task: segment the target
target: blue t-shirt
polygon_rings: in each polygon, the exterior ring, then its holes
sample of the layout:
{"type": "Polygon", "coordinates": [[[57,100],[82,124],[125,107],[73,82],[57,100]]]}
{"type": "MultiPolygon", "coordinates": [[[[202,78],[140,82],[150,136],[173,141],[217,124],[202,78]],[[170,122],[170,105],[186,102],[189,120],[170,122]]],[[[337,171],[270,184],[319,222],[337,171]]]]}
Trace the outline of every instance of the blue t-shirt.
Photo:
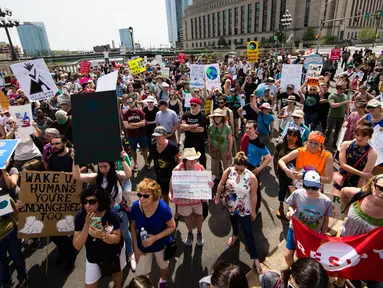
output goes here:
{"type": "Polygon", "coordinates": [[[140,236],[141,228],[144,227],[148,234],[156,235],[163,231],[167,228],[167,222],[171,220],[173,216],[169,207],[163,200],[159,200],[159,203],[157,209],[153,215],[149,218],[145,217],[140,208],[139,203],[139,199],[133,203],[130,214],[131,220],[134,220],[136,225],[137,239],[138,245],[140,250],[145,253],[157,252],[163,250],[165,245],[169,244],[172,240],[171,234],[154,242],[152,246],[146,248],[142,246],[141,238],[140,236]]]}
{"type": "Polygon", "coordinates": [[[249,139],[249,144],[247,149],[247,153],[248,163],[255,167],[257,167],[261,164],[262,160],[262,158],[270,153],[268,149],[265,144],[261,143],[259,138],[257,136],[257,138],[253,140],[249,139]]]}
{"type": "Polygon", "coordinates": [[[274,116],[270,114],[264,114],[263,113],[261,110],[258,114],[257,122],[258,124],[258,132],[259,134],[268,135],[270,134],[270,123],[274,121],[274,116]],[[262,116],[263,115],[263,118],[262,116]]]}
{"type": "Polygon", "coordinates": [[[372,116],[369,112],[366,116],[365,120],[372,123],[374,128],[376,125],[381,125],[379,126],[383,127],[383,119],[378,122],[372,122],[372,116]]]}

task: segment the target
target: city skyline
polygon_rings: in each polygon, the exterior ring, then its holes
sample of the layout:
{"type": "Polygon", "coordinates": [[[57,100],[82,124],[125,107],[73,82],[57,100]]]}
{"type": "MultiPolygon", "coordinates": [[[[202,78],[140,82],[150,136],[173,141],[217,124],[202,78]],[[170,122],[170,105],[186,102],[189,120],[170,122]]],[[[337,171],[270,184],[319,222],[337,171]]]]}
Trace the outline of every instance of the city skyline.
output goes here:
{"type": "MultiPolygon", "coordinates": [[[[145,10],[138,6],[136,1],[128,0],[123,2],[110,0],[105,8],[105,1],[97,0],[93,1],[91,6],[90,4],[73,0],[67,0],[64,6],[56,6],[56,4],[48,0],[36,0],[32,2],[27,0],[3,0],[1,6],[11,9],[13,13],[12,17],[16,18],[22,22],[44,22],[51,50],[91,51],[94,46],[108,44],[112,45],[112,39],[116,43],[120,43],[119,29],[131,26],[134,28],[134,40],[145,47],[157,47],[169,45],[166,19],[165,0],[146,0],[145,6],[145,10]],[[68,9],[73,6],[77,9],[68,9]]],[[[22,46],[16,28],[10,28],[9,31],[14,45],[22,46]]],[[[0,42],[4,42],[9,43],[4,29],[0,29],[0,42]]]]}

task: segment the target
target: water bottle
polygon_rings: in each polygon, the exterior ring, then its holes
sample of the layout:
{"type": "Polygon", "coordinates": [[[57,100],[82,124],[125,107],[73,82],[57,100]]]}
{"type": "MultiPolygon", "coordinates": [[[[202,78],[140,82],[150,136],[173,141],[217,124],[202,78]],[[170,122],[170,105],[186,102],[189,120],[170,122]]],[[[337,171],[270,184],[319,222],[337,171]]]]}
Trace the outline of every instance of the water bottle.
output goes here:
{"type": "Polygon", "coordinates": [[[116,212],[119,212],[120,210],[120,205],[117,203],[115,203],[113,207],[116,212]]]}
{"type": "Polygon", "coordinates": [[[144,240],[148,238],[148,233],[143,226],[141,229],[140,236],[141,240],[144,240]]]}
{"type": "Polygon", "coordinates": [[[290,162],[287,166],[288,169],[296,171],[294,170],[296,170],[294,165],[291,163],[290,162]]]}

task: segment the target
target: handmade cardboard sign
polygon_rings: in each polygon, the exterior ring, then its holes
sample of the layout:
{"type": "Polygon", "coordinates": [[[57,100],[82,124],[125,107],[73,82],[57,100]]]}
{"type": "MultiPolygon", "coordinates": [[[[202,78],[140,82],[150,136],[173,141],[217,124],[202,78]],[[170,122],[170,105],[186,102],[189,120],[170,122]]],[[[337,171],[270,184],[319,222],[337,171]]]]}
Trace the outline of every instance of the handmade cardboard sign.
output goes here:
{"type": "Polygon", "coordinates": [[[10,197],[9,194],[5,194],[7,195],[0,196],[0,216],[3,216],[9,214],[13,212],[13,209],[10,201],[10,197]]]}
{"type": "Polygon", "coordinates": [[[25,135],[29,135],[33,133],[34,132],[34,128],[32,125],[33,116],[30,102],[29,104],[18,106],[10,106],[9,108],[9,112],[16,122],[18,126],[17,130],[21,133],[25,135]]]}
{"type": "Polygon", "coordinates": [[[139,57],[139,58],[132,60],[128,62],[128,65],[131,71],[132,75],[136,75],[146,71],[146,67],[142,58],[139,57]]]}
{"type": "Polygon", "coordinates": [[[79,72],[82,74],[88,74],[90,73],[91,63],[87,61],[81,61],[80,63],[80,67],[79,72]]]}
{"type": "Polygon", "coordinates": [[[196,171],[172,171],[172,185],[174,198],[190,199],[201,200],[208,200],[212,199],[212,191],[208,183],[212,178],[211,171],[199,171],[197,174],[196,171]]]}
{"type": "Polygon", "coordinates": [[[300,90],[301,85],[302,69],[302,64],[283,64],[282,68],[282,72],[280,82],[281,80],[281,90],[282,92],[287,91],[287,85],[292,84],[293,84],[296,92],[300,90]]]}
{"type": "Polygon", "coordinates": [[[195,88],[203,88],[204,84],[205,71],[205,67],[204,65],[192,64],[188,67],[190,67],[190,87],[195,88]]]}
{"type": "Polygon", "coordinates": [[[122,149],[120,134],[120,123],[116,93],[115,91],[105,91],[101,92],[81,94],[74,94],[71,96],[72,110],[72,119],[73,143],[76,151],[75,164],[81,164],[115,161],[120,159],[120,153],[122,149]]]}
{"type": "Polygon", "coordinates": [[[82,188],[82,182],[76,181],[71,173],[55,172],[41,172],[24,170],[21,175],[20,201],[24,202],[25,206],[19,213],[18,232],[18,238],[34,238],[48,236],[61,236],[73,234],[74,228],[74,217],[80,209],[80,195],[82,188]]]}

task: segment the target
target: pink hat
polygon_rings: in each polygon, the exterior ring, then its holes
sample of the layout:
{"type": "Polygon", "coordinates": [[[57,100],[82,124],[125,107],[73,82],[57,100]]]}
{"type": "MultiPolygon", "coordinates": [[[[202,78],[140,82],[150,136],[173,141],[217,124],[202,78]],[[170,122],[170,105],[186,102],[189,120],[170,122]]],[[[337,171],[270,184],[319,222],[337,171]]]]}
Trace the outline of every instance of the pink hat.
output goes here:
{"type": "Polygon", "coordinates": [[[266,102],[264,103],[260,106],[261,109],[265,108],[263,109],[271,109],[271,107],[269,103],[266,102]]]}

